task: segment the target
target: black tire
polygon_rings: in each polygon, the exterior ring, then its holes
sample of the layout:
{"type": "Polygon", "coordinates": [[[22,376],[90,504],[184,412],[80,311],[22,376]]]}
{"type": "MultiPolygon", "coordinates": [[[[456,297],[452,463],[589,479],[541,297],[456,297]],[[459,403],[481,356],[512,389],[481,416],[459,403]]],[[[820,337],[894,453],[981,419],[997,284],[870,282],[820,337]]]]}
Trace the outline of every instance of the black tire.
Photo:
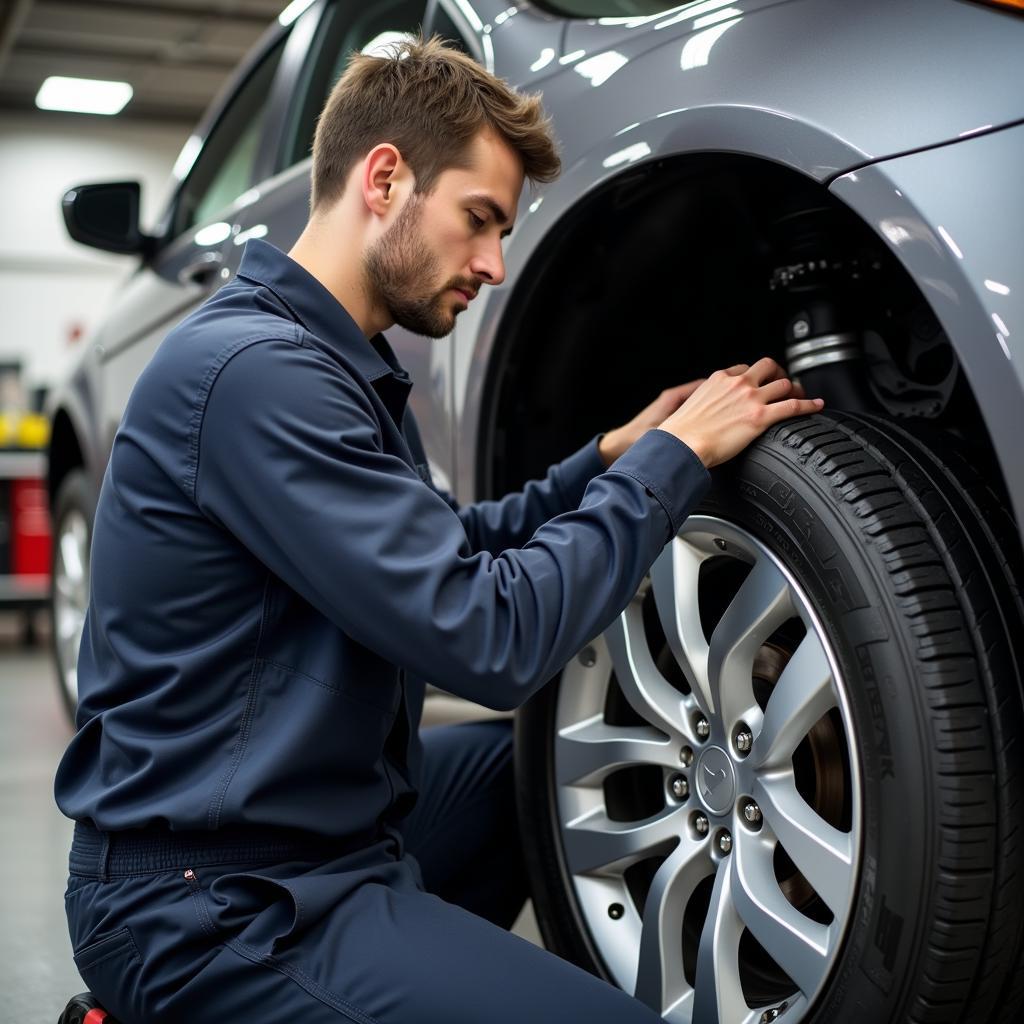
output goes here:
{"type": "Polygon", "coordinates": [[[60,699],[70,722],[74,725],[77,708],[77,686],[69,677],[66,670],[67,658],[66,651],[62,652],[62,620],[58,584],[61,540],[72,517],[80,517],[85,529],[84,558],[86,597],[88,592],[88,553],[92,535],[95,501],[85,471],[79,468],[68,473],[59,484],[53,505],[52,524],[52,569],[49,605],[51,616],[51,647],[60,699]]]}
{"type": "MultiPolygon", "coordinates": [[[[866,417],[839,413],[792,420],[771,429],[741,457],[716,470],[712,493],[698,511],[734,522],[769,546],[810,596],[839,663],[857,736],[863,812],[861,869],[847,930],[824,990],[804,1019],[820,1022],[980,1022],[1015,1019],[1024,994],[1021,971],[1024,936],[1022,850],[1024,615],[1019,582],[1023,578],[1018,530],[999,500],[952,443],[866,417]]],[[[560,679],[538,693],[517,715],[518,800],[539,926],[548,948],[612,981],[587,928],[567,869],[556,816],[553,743],[560,679]]]]}

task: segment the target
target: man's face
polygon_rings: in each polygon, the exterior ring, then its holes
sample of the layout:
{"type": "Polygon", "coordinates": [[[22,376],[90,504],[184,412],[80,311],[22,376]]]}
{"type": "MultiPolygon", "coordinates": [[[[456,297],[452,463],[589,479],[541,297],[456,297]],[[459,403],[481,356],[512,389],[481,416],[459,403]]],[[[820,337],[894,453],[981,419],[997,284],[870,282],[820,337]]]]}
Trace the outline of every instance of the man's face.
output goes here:
{"type": "Polygon", "coordinates": [[[524,178],[521,161],[508,144],[487,130],[478,135],[470,147],[470,167],[444,170],[429,194],[413,193],[404,204],[391,227],[368,250],[364,258],[365,281],[374,304],[385,308],[395,323],[414,333],[436,338],[446,336],[453,329],[456,315],[470,302],[484,284],[500,284],[505,275],[501,240],[511,229],[524,178]]]}

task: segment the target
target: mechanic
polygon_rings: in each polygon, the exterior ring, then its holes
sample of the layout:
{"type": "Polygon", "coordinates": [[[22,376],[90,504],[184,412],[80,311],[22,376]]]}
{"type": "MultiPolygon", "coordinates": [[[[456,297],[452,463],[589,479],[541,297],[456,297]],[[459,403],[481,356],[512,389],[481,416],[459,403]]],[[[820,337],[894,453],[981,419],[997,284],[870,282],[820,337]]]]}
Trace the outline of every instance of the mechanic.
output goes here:
{"type": "Polygon", "coordinates": [[[444,337],[481,288],[505,279],[501,240],[511,229],[524,180],[551,182],[560,164],[538,97],[521,96],[454,49],[417,39],[386,57],[355,55],[331,94],[315,133],[309,223],[288,256],[263,241],[248,241],[236,278],[169,333],[134,388],[114,443],[98,502],[92,546],[91,599],[79,658],[79,729],[57,771],[59,808],[76,822],[66,903],[76,965],[106,1009],[127,1024],[158,1021],[401,1024],[478,1022],[640,1024],[661,1019],[641,1002],[507,931],[526,898],[512,791],[509,720],[418,730],[426,682],[497,710],[520,705],[617,616],[709,484],[708,467],[734,456],[773,422],[818,410],[769,358],[670,389],[625,425],[596,438],[517,494],[462,509],[432,484],[408,402],[411,383],[380,332],[395,323],[427,337],[444,337]]]}

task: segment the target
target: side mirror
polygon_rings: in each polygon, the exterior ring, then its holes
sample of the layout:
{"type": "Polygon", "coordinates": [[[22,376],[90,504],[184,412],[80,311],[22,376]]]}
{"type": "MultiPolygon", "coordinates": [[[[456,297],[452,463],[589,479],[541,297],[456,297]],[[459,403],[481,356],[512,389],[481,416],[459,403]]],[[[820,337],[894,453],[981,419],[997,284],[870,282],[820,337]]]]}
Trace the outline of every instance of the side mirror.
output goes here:
{"type": "Polygon", "coordinates": [[[62,202],[62,211],[68,234],[76,241],[95,248],[121,254],[137,254],[146,255],[151,251],[154,239],[140,231],[139,222],[141,186],[137,181],[76,186],[65,193],[62,202]]]}

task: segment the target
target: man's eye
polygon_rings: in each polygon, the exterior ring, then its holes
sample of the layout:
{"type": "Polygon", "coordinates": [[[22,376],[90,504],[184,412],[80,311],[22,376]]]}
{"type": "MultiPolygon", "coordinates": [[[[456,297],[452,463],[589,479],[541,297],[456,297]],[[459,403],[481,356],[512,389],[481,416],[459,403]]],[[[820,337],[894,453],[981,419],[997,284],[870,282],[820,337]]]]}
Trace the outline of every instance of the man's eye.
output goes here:
{"type": "Polygon", "coordinates": [[[471,223],[474,229],[478,229],[483,227],[485,223],[484,219],[481,218],[472,211],[468,211],[471,223]]]}

